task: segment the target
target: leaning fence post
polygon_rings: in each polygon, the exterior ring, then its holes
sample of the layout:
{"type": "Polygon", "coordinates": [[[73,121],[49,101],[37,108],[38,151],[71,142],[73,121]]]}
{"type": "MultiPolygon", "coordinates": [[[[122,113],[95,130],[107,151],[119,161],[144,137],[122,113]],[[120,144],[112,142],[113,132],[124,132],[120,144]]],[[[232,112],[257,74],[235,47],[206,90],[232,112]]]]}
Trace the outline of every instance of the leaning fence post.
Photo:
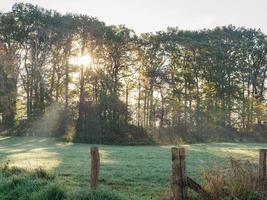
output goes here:
{"type": "Polygon", "coordinates": [[[183,148],[173,148],[171,149],[172,153],[172,179],[171,183],[172,195],[172,200],[187,200],[187,180],[185,162],[185,149],[183,148]]]}
{"type": "Polygon", "coordinates": [[[98,185],[99,168],[100,166],[100,159],[99,154],[98,147],[91,147],[91,180],[90,185],[91,183],[91,188],[95,189],[98,185]]]}
{"type": "Polygon", "coordinates": [[[261,193],[261,199],[263,200],[267,200],[266,183],[266,156],[267,150],[265,149],[260,149],[259,152],[259,181],[261,193]]]}

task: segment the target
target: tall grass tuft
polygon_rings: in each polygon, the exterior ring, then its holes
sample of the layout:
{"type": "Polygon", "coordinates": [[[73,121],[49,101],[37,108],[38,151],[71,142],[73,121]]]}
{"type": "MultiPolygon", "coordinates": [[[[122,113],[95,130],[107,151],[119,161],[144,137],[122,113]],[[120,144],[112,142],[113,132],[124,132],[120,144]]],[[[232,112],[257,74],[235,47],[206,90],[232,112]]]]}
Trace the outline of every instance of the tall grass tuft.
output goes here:
{"type": "Polygon", "coordinates": [[[5,162],[0,168],[0,200],[13,200],[17,199],[22,200],[77,200],[122,200],[124,199],[113,192],[105,189],[90,190],[80,191],[76,191],[72,194],[69,194],[64,187],[56,183],[56,177],[48,173],[48,172],[41,168],[29,171],[19,168],[9,166],[9,162],[5,162]]]}
{"type": "Polygon", "coordinates": [[[53,182],[55,182],[54,177],[44,170],[40,168],[32,171],[28,171],[20,168],[14,167],[10,167],[8,162],[3,164],[0,168],[0,200],[13,200],[17,199],[24,200],[61,200],[66,199],[66,194],[63,188],[58,185],[53,182]]]}
{"type": "Polygon", "coordinates": [[[42,179],[53,180],[55,178],[54,175],[50,174],[45,170],[42,168],[38,168],[33,171],[33,175],[37,177],[38,178],[42,179]]]}
{"type": "Polygon", "coordinates": [[[226,168],[215,167],[215,168],[204,173],[204,177],[206,181],[205,189],[212,194],[213,199],[224,200],[230,200],[234,199],[243,200],[260,200],[260,195],[259,178],[257,172],[255,172],[253,165],[250,161],[244,161],[236,160],[230,157],[230,166],[226,168]]]}
{"type": "Polygon", "coordinates": [[[53,183],[50,183],[50,184],[46,186],[44,190],[35,194],[32,196],[32,200],[62,200],[67,199],[65,191],[57,184],[53,183]]]}
{"type": "Polygon", "coordinates": [[[96,190],[82,191],[78,192],[73,199],[78,200],[125,200],[125,199],[113,192],[109,190],[108,190],[101,188],[96,190]]]}

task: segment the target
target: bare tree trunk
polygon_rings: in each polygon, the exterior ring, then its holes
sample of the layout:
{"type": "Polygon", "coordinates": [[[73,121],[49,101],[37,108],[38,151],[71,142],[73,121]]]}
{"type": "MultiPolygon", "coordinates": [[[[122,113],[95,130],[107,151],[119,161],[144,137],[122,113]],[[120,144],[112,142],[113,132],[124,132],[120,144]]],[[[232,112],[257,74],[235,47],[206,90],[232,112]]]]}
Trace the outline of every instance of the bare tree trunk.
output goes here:
{"type": "MultiPolygon", "coordinates": [[[[65,69],[65,108],[68,108],[69,100],[69,65],[68,61],[67,61],[66,60],[65,69]]],[[[67,59],[68,60],[68,57],[67,59]]]]}
{"type": "Polygon", "coordinates": [[[146,127],[147,127],[147,116],[146,118],[147,114],[147,95],[146,86],[145,89],[144,93],[145,93],[144,97],[144,101],[143,116],[143,126],[146,127]]]}
{"type": "Polygon", "coordinates": [[[139,128],[140,126],[140,119],[141,121],[140,117],[141,118],[140,114],[141,106],[140,102],[141,100],[141,86],[140,79],[138,79],[138,101],[137,116],[137,124],[139,128]]]}
{"type": "Polygon", "coordinates": [[[149,127],[151,128],[153,127],[154,117],[154,109],[153,94],[153,84],[151,80],[150,84],[149,95],[149,117],[148,115],[149,119],[149,127]]]}

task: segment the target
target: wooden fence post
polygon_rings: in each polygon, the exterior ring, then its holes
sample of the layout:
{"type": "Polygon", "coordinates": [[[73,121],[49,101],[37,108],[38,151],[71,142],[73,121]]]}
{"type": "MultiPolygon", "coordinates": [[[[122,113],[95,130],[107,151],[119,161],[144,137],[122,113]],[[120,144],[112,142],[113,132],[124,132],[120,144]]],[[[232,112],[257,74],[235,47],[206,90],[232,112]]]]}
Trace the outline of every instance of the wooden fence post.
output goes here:
{"type": "Polygon", "coordinates": [[[185,155],[185,149],[183,148],[173,148],[171,149],[172,153],[172,180],[171,184],[172,194],[172,200],[187,200],[187,178],[186,174],[185,155]]]}
{"type": "Polygon", "coordinates": [[[98,184],[98,180],[100,164],[100,160],[98,147],[91,147],[91,180],[90,185],[91,183],[91,188],[95,189],[96,187],[97,189],[98,184]]]}
{"type": "Polygon", "coordinates": [[[260,149],[259,152],[259,181],[261,192],[261,199],[263,200],[267,200],[266,182],[266,156],[267,150],[265,149],[260,149]]]}

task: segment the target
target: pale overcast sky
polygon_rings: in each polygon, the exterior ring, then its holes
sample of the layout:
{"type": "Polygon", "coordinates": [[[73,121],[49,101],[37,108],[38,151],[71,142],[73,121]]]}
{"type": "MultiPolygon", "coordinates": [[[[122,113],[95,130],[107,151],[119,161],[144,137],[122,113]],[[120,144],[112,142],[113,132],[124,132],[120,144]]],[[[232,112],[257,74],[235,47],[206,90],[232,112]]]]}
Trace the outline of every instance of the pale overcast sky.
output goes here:
{"type": "Polygon", "coordinates": [[[165,29],[169,26],[177,26],[181,29],[188,29],[195,30],[205,28],[211,28],[217,26],[232,24],[238,26],[244,26],[254,28],[260,28],[263,32],[267,33],[267,0],[30,0],[26,1],[4,0],[0,0],[0,12],[9,11],[15,2],[27,2],[41,6],[45,8],[57,10],[62,13],[71,12],[85,14],[96,17],[108,24],[124,24],[128,27],[134,29],[137,33],[146,32],[151,32],[165,29]]]}

